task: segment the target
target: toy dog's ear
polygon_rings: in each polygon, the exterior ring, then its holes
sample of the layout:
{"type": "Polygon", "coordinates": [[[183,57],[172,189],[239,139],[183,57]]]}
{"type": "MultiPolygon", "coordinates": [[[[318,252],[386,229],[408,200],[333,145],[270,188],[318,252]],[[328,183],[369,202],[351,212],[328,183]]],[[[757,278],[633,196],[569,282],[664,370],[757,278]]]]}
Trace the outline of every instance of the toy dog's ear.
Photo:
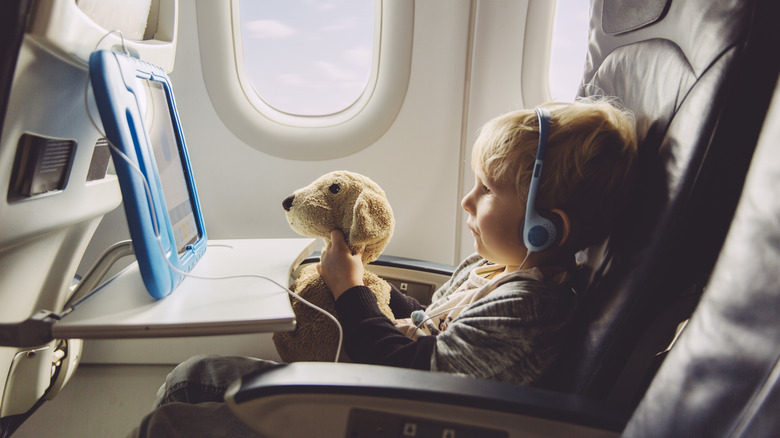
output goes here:
{"type": "Polygon", "coordinates": [[[393,231],[394,225],[393,213],[386,199],[381,195],[369,190],[364,190],[357,199],[354,206],[353,211],[352,225],[349,231],[348,241],[350,246],[354,249],[358,247],[375,246],[379,243],[381,246],[380,252],[389,241],[393,231]]]}

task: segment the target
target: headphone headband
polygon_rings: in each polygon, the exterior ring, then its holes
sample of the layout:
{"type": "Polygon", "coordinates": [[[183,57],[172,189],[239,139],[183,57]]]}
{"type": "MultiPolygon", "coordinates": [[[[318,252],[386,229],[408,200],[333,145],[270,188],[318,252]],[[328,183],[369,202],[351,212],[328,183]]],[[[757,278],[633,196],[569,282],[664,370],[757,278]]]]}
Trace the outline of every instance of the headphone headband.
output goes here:
{"type": "Polygon", "coordinates": [[[526,215],[523,228],[523,237],[524,243],[529,252],[541,252],[553,246],[557,239],[558,232],[553,222],[550,220],[541,216],[537,211],[535,207],[539,186],[547,140],[551,115],[549,109],[543,108],[536,108],[535,111],[537,115],[539,123],[539,136],[537,153],[529,189],[528,198],[526,208],[526,215]]]}
{"type": "Polygon", "coordinates": [[[550,118],[551,116],[549,109],[543,108],[536,108],[535,111],[536,112],[539,124],[539,134],[537,155],[536,157],[537,161],[542,161],[546,150],[546,143],[549,131],[550,118]]]}

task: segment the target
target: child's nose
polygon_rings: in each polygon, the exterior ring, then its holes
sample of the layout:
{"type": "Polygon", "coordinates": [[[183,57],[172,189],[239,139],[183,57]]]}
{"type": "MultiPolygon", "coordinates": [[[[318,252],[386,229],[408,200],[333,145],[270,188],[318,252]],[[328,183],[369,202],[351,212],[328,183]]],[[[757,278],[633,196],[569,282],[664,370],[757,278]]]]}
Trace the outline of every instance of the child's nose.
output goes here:
{"type": "Polygon", "coordinates": [[[461,206],[464,210],[470,214],[473,214],[473,208],[472,199],[473,190],[472,190],[463,198],[461,202],[461,206]]]}

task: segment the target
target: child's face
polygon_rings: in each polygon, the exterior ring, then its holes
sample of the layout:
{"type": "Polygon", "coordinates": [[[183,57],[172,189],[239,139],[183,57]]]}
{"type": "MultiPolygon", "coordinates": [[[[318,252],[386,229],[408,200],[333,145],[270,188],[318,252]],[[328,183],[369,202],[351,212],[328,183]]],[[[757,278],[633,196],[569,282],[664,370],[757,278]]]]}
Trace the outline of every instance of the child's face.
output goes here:
{"type": "Polygon", "coordinates": [[[520,202],[514,188],[509,184],[497,184],[487,182],[481,171],[475,171],[475,186],[464,198],[461,203],[462,207],[469,213],[468,226],[474,237],[476,251],[484,258],[494,263],[517,267],[521,265],[525,257],[527,251],[523,243],[521,227],[525,214],[525,205],[520,202]]]}

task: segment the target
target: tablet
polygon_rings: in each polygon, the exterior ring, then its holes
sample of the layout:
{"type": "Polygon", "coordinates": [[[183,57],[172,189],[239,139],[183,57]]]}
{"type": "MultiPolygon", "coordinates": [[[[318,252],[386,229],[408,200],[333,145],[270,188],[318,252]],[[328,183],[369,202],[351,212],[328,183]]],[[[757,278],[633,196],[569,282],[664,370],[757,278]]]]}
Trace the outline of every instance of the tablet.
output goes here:
{"type": "Polygon", "coordinates": [[[121,53],[106,51],[96,51],[90,57],[89,72],[96,102],[107,138],[111,145],[112,156],[123,198],[123,202],[133,246],[145,287],[154,298],[162,298],[171,293],[205,253],[207,237],[188,154],[177,111],[169,78],[162,68],[121,53]],[[148,183],[148,191],[143,180],[148,183]]]}

